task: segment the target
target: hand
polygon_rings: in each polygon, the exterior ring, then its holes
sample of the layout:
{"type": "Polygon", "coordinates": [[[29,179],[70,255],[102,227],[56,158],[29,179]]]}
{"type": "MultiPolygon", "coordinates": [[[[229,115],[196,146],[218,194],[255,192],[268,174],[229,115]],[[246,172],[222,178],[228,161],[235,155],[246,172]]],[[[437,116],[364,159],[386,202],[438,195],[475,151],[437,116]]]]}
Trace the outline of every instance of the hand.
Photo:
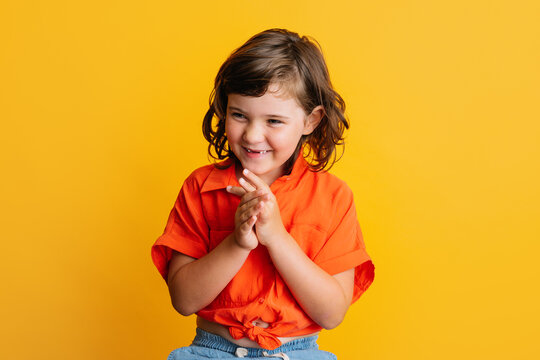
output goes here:
{"type": "Polygon", "coordinates": [[[258,202],[256,206],[257,214],[257,218],[255,225],[256,234],[259,242],[268,247],[274,239],[280,238],[283,234],[287,234],[286,228],[284,228],[276,198],[266,183],[251,171],[244,169],[243,174],[244,178],[240,178],[239,182],[243,189],[247,194],[252,193],[257,196],[258,202]]]}
{"type": "Polygon", "coordinates": [[[251,250],[258,246],[259,241],[255,233],[254,224],[256,223],[258,215],[262,206],[260,196],[263,192],[259,191],[254,191],[248,192],[243,189],[244,188],[228,186],[227,191],[236,195],[241,196],[241,200],[237,208],[235,215],[235,226],[234,237],[236,242],[240,247],[251,250]]]}

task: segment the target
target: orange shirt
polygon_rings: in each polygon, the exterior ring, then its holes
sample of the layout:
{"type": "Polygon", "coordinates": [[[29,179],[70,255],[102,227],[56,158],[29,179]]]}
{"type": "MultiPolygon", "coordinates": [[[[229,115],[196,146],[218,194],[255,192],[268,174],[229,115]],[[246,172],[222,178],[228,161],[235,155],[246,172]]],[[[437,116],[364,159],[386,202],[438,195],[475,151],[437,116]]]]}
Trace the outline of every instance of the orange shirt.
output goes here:
{"type": "MultiPolygon", "coordinates": [[[[284,226],[311,260],[331,275],[355,268],[353,303],[370,286],[374,278],[374,266],[365,248],[354,205],[352,192],[345,182],[327,172],[313,172],[309,170],[306,160],[299,155],[290,174],[278,178],[270,187],[277,199],[284,226]]],[[[274,266],[265,247],[259,244],[250,254],[240,270],[213,302],[196,314],[200,317],[227,326],[232,337],[236,339],[247,337],[268,350],[282,345],[277,337],[289,337],[309,334],[322,329],[300,307],[274,266]],[[251,322],[258,319],[271,324],[267,329],[254,326],[251,322]]],[[[151,250],[152,259],[163,278],[167,281],[168,265],[173,249],[191,257],[200,258],[209,252],[234,230],[234,217],[240,198],[225,191],[228,185],[238,186],[234,164],[223,171],[209,165],[197,169],[186,179],[171,211],[163,234],[156,240],[151,250]]]]}

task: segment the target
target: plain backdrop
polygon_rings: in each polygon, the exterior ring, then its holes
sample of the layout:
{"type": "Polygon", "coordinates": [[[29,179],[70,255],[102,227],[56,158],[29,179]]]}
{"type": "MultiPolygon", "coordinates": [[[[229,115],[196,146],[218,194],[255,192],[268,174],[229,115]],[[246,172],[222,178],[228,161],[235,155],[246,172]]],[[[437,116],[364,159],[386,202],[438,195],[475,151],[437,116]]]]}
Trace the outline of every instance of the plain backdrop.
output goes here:
{"type": "Polygon", "coordinates": [[[377,269],[373,285],[350,310],[340,327],[320,334],[320,348],[336,353],[340,360],[373,359],[538,359],[539,277],[540,89],[540,3],[536,1],[256,1],[5,1],[0,4],[0,209],[0,359],[164,359],[176,347],[188,345],[194,336],[194,317],[183,318],[171,306],[166,285],[151,262],[150,247],[162,231],[182,183],[192,170],[209,162],[201,127],[216,72],[230,53],[257,32],[277,26],[315,37],[322,46],[335,88],[344,97],[351,126],[343,159],[331,170],[352,188],[367,248],[377,269]]]}

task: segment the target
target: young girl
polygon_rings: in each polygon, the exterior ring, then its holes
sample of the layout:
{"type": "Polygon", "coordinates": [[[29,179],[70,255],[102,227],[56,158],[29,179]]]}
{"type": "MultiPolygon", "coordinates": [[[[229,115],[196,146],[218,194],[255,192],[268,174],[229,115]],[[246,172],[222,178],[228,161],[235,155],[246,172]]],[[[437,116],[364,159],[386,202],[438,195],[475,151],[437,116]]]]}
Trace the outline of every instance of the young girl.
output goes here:
{"type": "Polygon", "coordinates": [[[326,171],[336,160],[336,145],[342,144],[344,130],[350,125],[344,115],[345,103],[332,86],[320,47],[307,38],[283,29],[271,29],[257,34],[232,53],[219,70],[203,125],[204,136],[209,142],[209,154],[222,162],[197,169],[185,180],[169,217],[165,230],[152,247],[152,260],[168,285],[173,307],[182,315],[197,314],[196,337],[191,345],[170,352],[169,359],[186,359],[229,358],[336,359],[333,354],[319,350],[316,341],[320,329],[332,329],[341,323],[349,306],[371,285],[374,277],[374,267],[364,245],[351,192],[346,183],[326,171]]]}

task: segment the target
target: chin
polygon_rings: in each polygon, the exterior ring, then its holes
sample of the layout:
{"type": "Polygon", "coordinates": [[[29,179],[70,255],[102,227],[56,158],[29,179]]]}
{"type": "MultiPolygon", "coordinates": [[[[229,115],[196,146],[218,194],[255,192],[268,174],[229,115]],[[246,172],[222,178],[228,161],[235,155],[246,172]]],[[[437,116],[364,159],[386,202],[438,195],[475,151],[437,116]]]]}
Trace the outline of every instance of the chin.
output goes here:
{"type": "Polygon", "coordinates": [[[247,169],[256,175],[260,177],[269,172],[268,170],[258,166],[252,164],[246,163],[242,163],[242,167],[245,169],[247,169]]]}

